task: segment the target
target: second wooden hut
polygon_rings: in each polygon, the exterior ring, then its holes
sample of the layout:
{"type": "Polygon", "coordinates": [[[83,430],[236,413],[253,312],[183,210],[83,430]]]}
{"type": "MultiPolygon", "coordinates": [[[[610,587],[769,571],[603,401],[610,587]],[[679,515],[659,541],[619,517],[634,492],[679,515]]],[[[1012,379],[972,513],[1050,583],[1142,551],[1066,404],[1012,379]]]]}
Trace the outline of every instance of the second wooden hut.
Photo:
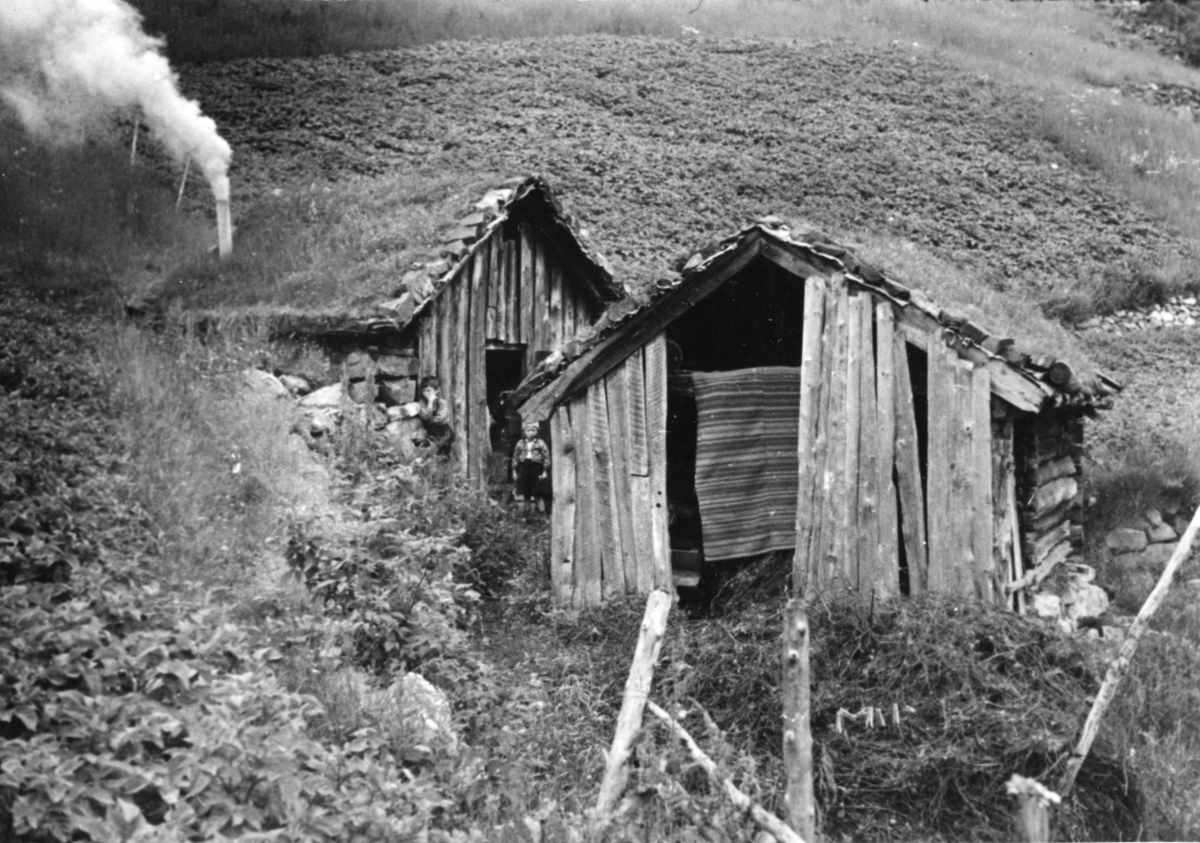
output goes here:
{"type": "Polygon", "coordinates": [[[670,586],[719,561],[795,550],[795,575],[814,588],[848,588],[882,595],[934,591],[1023,608],[1023,593],[1079,553],[1082,540],[1079,483],[1084,415],[1104,406],[1117,385],[1101,376],[1083,381],[1066,362],[1014,353],[1012,340],[999,339],[861,263],[844,249],[810,236],[794,237],[772,220],[751,227],[693,257],[676,280],[659,284],[646,305],[612,310],[587,342],[570,344],[524,383],[516,396],[525,420],[549,421],[553,452],[552,587],[560,602],[591,606],[611,595],[670,586]]]}

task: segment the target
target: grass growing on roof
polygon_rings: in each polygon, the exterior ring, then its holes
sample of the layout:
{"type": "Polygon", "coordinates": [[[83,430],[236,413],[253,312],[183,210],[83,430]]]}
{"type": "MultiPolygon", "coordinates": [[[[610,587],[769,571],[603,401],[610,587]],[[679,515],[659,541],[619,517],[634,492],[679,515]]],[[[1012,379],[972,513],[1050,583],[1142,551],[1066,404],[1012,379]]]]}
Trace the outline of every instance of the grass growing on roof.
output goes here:
{"type": "Polygon", "coordinates": [[[438,259],[437,233],[463,214],[487,190],[499,184],[505,176],[470,174],[420,176],[400,174],[381,177],[289,186],[233,206],[237,234],[232,258],[220,263],[205,253],[179,266],[161,283],[130,292],[147,294],[166,310],[174,304],[184,308],[233,308],[261,305],[306,309],[348,307],[376,302],[398,295],[402,277],[414,263],[438,259]]]}
{"type": "Polygon", "coordinates": [[[938,257],[921,245],[880,232],[858,234],[852,248],[859,257],[881,268],[886,274],[912,289],[921,289],[939,306],[962,313],[993,336],[1015,338],[1018,348],[1039,354],[1051,354],[1067,361],[1082,374],[1094,373],[1095,367],[1087,350],[1075,333],[1046,318],[1037,304],[1020,295],[1006,291],[1007,279],[980,277],[976,270],[959,268],[938,257]]]}

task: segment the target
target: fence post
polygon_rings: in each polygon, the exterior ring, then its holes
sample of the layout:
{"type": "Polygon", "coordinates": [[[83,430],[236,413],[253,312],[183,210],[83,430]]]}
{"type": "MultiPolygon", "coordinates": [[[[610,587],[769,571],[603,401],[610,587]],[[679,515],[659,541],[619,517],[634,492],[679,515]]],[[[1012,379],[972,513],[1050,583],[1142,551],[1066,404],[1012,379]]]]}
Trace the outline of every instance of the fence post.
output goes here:
{"type": "Polygon", "coordinates": [[[810,634],[806,602],[803,597],[792,597],[785,613],[782,660],[783,676],[783,754],[786,778],[785,805],[790,826],[805,840],[815,840],[815,814],[812,767],[810,664],[810,634]]]}

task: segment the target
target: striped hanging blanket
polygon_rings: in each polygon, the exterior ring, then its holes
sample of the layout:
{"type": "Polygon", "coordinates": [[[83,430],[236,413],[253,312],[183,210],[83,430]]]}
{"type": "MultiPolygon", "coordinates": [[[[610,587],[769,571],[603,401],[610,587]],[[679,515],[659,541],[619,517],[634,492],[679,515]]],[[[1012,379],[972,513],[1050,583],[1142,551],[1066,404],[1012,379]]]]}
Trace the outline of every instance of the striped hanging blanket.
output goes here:
{"type": "Polygon", "coordinates": [[[698,417],[698,435],[695,480],[703,533],[705,560],[729,559],[794,548],[798,481],[797,439],[798,435],[800,369],[788,367],[762,367],[726,372],[693,374],[698,417]]]}

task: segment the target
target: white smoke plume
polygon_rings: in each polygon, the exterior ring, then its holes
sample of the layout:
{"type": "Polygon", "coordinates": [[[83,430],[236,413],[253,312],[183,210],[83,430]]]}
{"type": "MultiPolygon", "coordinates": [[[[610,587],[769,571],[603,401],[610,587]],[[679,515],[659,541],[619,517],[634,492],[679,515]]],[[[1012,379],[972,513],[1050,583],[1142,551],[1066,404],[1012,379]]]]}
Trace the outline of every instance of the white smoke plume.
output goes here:
{"type": "Polygon", "coordinates": [[[218,200],[228,200],[227,172],[232,150],[218,134],[215,122],[201,113],[199,104],[180,95],[177,77],[160,51],[163,43],[142,31],[140,14],[123,0],[0,0],[0,96],[30,132],[52,143],[79,136],[79,129],[102,115],[139,108],[144,122],[178,162],[193,161],[206,176],[218,200]]]}

